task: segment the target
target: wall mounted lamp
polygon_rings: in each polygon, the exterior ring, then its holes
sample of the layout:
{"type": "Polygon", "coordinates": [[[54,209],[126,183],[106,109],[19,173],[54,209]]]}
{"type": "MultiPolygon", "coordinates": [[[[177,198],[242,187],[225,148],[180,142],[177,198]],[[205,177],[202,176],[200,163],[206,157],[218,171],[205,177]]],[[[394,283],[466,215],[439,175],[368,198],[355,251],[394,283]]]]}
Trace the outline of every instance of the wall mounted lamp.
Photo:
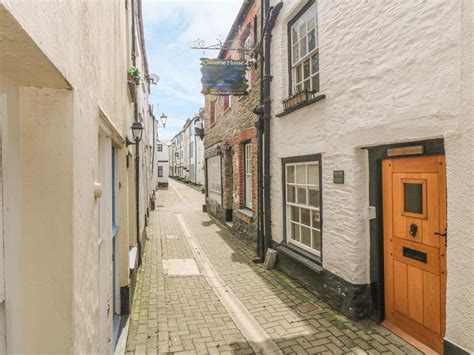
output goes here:
{"type": "Polygon", "coordinates": [[[136,145],[137,144],[141,141],[144,127],[143,126],[141,122],[137,121],[133,123],[131,127],[133,138],[135,142],[130,141],[128,138],[127,136],[126,138],[126,146],[132,145],[136,145]]]}
{"type": "Polygon", "coordinates": [[[165,128],[167,120],[167,117],[163,112],[161,116],[160,115],[160,120],[163,126],[163,128],[165,128]]]}

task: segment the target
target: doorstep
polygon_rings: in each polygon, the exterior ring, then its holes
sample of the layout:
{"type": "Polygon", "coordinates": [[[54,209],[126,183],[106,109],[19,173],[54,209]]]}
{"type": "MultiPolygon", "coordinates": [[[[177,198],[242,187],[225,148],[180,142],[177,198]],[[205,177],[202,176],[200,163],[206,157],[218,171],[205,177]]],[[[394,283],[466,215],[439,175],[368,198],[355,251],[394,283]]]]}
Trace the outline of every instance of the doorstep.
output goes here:
{"type": "Polygon", "coordinates": [[[384,327],[389,330],[408,343],[414,347],[421,351],[426,355],[435,355],[440,354],[424,344],[395,325],[391,323],[386,320],[385,320],[380,324],[384,327]]]}

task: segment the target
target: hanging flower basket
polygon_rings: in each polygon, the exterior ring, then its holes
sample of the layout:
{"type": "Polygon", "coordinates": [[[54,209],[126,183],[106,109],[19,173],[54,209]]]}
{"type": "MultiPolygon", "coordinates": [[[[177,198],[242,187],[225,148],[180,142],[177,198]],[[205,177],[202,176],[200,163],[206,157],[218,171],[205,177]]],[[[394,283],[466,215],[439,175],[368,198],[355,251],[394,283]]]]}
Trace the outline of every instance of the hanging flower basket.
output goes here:
{"type": "Polygon", "coordinates": [[[313,96],[314,92],[309,90],[303,90],[305,91],[301,91],[297,92],[289,97],[287,99],[283,100],[284,110],[287,111],[294,108],[299,106],[304,103],[310,100],[313,96]]]}
{"type": "Polygon", "coordinates": [[[131,83],[138,85],[140,82],[141,76],[140,71],[138,68],[134,67],[130,67],[127,72],[127,74],[128,82],[131,83]]]}

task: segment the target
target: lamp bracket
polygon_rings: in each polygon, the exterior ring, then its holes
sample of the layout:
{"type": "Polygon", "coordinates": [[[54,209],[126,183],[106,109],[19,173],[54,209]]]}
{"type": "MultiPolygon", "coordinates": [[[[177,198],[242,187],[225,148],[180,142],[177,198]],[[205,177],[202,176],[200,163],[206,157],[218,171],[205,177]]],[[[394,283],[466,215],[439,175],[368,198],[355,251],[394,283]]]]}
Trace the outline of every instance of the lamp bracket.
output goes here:
{"type": "Polygon", "coordinates": [[[131,141],[130,141],[128,137],[126,137],[126,146],[128,147],[130,145],[136,145],[136,143],[131,141]]]}

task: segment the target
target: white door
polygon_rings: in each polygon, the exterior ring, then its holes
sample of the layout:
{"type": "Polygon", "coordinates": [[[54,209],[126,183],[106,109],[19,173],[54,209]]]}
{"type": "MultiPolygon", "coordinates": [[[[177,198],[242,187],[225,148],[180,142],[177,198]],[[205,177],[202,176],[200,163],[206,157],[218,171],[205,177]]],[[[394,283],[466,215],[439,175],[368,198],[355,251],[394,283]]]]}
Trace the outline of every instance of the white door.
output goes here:
{"type": "Polygon", "coordinates": [[[108,354],[112,352],[112,296],[112,265],[111,261],[112,257],[112,197],[111,193],[112,169],[112,144],[110,138],[99,136],[99,168],[98,166],[99,177],[98,181],[102,186],[102,195],[99,201],[99,234],[98,238],[99,250],[99,283],[98,287],[99,291],[99,334],[100,354],[108,354]]]}

